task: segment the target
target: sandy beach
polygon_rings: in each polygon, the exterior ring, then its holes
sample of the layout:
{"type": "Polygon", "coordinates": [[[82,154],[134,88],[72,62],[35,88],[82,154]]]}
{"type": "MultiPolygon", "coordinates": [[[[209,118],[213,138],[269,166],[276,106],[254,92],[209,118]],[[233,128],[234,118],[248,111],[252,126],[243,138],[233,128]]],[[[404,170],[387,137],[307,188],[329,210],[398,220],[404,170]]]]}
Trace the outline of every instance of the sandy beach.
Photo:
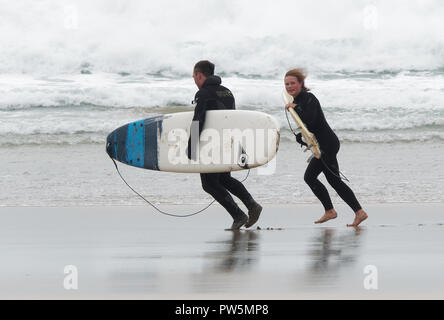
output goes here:
{"type": "MultiPolygon", "coordinates": [[[[214,205],[202,214],[188,218],[173,218],[158,214],[152,208],[143,206],[29,207],[0,207],[0,251],[2,258],[0,269],[0,299],[301,299],[444,299],[444,278],[442,274],[444,229],[443,204],[386,204],[365,206],[370,216],[359,230],[345,227],[354,217],[345,206],[337,205],[338,218],[321,225],[312,224],[322,214],[320,205],[309,205],[266,206],[258,223],[251,230],[223,231],[231,223],[230,218],[219,205],[214,205]],[[67,266],[75,266],[77,288],[66,289],[66,279],[74,275],[67,266]]],[[[187,213],[200,208],[192,206],[166,206],[161,209],[177,213],[187,213]]]]}

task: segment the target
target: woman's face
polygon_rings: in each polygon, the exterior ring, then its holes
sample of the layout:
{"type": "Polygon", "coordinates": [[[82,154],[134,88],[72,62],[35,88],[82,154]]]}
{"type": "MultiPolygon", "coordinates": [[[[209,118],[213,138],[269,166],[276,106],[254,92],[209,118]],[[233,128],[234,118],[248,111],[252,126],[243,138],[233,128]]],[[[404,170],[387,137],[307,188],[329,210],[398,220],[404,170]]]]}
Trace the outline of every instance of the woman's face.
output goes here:
{"type": "Polygon", "coordinates": [[[303,84],[304,83],[299,82],[297,78],[298,77],[290,76],[286,76],[284,80],[286,90],[291,96],[296,97],[301,91],[303,84]]]}

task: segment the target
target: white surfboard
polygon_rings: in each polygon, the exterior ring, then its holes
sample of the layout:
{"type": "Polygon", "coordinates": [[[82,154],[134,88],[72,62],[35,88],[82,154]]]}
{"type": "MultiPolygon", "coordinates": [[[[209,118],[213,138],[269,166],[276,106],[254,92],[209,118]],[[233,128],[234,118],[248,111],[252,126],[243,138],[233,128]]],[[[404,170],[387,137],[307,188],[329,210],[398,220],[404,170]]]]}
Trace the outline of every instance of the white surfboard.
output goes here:
{"type": "MultiPolygon", "coordinates": [[[[320,159],[321,155],[320,148],[315,136],[307,129],[305,125],[296,112],[293,108],[288,108],[291,115],[298,127],[301,132],[304,142],[306,142],[308,146],[304,151],[310,150],[317,159],[320,159]]],[[[294,97],[289,94],[286,90],[283,90],[282,95],[285,104],[293,103],[294,97]]]]}
{"type": "MultiPolygon", "coordinates": [[[[279,124],[275,118],[262,112],[239,110],[213,110],[207,111],[204,127],[199,139],[198,157],[194,160],[189,160],[186,153],[192,125],[193,112],[182,112],[162,115],[130,123],[118,128],[108,135],[106,148],[108,153],[112,158],[129,165],[147,169],[172,172],[195,173],[227,172],[257,167],[265,164],[272,160],[278,151],[279,141],[279,124]]],[[[196,125],[192,135],[199,137],[198,129],[196,125]]]]}

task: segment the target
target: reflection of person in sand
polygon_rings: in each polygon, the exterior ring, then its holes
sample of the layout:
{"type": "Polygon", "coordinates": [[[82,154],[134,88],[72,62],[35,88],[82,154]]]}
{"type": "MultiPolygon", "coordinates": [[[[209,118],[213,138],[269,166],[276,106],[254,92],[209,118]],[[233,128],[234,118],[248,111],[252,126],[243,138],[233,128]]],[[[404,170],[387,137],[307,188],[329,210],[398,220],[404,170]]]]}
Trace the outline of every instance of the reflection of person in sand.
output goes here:
{"type": "Polygon", "coordinates": [[[359,238],[362,233],[361,229],[357,228],[353,234],[348,233],[345,235],[335,237],[335,229],[326,228],[322,230],[320,236],[315,238],[313,241],[313,247],[310,251],[310,256],[312,257],[313,263],[311,271],[315,273],[322,272],[322,274],[326,270],[332,271],[336,270],[340,267],[356,261],[356,257],[357,253],[356,250],[359,245],[359,238]]]}
{"type": "Polygon", "coordinates": [[[356,228],[354,233],[352,230],[338,234],[336,229],[328,228],[321,228],[316,236],[310,241],[311,245],[307,253],[310,261],[308,267],[305,271],[302,278],[308,288],[313,288],[324,287],[325,289],[342,287],[350,280],[350,276],[354,271],[359,258],[359,248],[361,244],[361,238],[363,230],[356,228]]]}
{"type": "MultiPolygon", "coordinates": [[[[287,72],[285,76],[285,86],[287,93],[294,97],[294,103],[290,103],[285,106],[288,109],[293,107],[310,132],[314,134],[319,144],[321,151],[321,159],[312,158],[305,172],[304,179],[315,195],[321,202],[324,207],[325,211],[324,215],[314,223],[322,223],[337,217],[337,213],[334,208],[327,190],[323,184],[318,179],[319,174],[323,172],[328,182],[355,213],[355,218],[352,224],[346,226],[357,226],[367,218],[367,214],[362,208],[351,189],[341,180],[338,162],[336,157],[340,147],[339,139],[328,124],[322,110],[319,102],[315,96],[304,86],[305,75],[300,69],[294,69],[287,72]]],[[[296,140],[302,145],[306,145],[299,133],[296,140]]]]}
{"type": "Polygon", "coordinates": [[[222,242],[224,245],[224,250],[221,252],[217,252],[217,268],[225,272],[230,272],[235,270],[249,267],[256,262],[255,256],[258,250],[258,234],[253,231],[248,231],[244,232],[234,231],[231,240],[227,240],[222,242]]]}

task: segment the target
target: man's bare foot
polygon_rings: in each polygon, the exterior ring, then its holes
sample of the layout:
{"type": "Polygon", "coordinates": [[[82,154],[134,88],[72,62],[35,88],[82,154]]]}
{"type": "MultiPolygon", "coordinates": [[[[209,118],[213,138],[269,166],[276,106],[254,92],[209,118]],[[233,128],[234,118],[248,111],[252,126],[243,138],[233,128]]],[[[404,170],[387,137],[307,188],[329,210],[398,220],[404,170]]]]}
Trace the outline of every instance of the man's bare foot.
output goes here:
{"type": "Polygon", "coordinates": [[[357,227],[360,223],[366,219],[367,219],[368,216],[362,208],[355,213],[355,218],[352,224],[347,224],[347,227],[357,227]]]}
{"type": "Polygon", "coordinates": [[[335,210],[333,209],[326,211],[324,215],[318,220],[313,223],[318,224],[323,223],[329,220],[334,219],[337,217],[337,214],[335,210]]]}

